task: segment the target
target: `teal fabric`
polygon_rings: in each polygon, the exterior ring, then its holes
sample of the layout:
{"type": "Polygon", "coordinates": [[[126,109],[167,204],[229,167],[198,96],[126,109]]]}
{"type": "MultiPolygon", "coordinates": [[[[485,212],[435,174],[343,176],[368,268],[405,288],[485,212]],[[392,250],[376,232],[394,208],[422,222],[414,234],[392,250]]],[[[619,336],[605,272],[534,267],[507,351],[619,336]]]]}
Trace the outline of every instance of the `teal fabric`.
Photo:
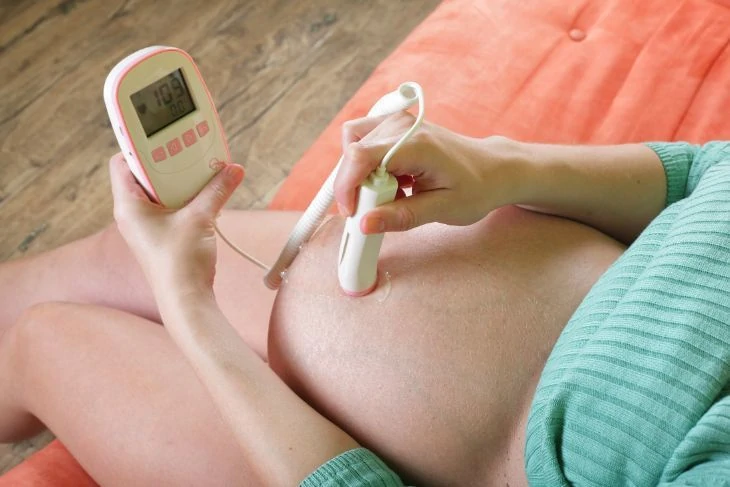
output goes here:
{"type": "MultiPolygon", "coordinates": [[[[663,162],[667,179],[667,207],[593,287],[563,331],[546,364],[535,395],[527,427],[526,468],[531,486],[730,486],[730,260],[730,143],[713,142],[701,147],[683,143],[648,143],[663,162]]],[[[342,454],[317,470],[301,486],[354,487],[403,485],[396,475],[369,451],[360,449],[342,454]]]]}
{"type": "Polygon", "coordinates": [[[358,448],[343,453],[324,464],[302,482],[299,487],[399,487],[404,485],[397,475],[391,470],[376,456],[366,448],[358,448]]]}
{"type": "Polygon", "coordinates": [[[730,270],[730,143],[714,142],[701,147],[680,143],[648,143],[663,162],[667,179],[667,206],[592,289],[563,331],[546,364],[535,395],[527,427],[526,467],[531,486],[645,486],[664,485],[730,486],[730,270]]]}

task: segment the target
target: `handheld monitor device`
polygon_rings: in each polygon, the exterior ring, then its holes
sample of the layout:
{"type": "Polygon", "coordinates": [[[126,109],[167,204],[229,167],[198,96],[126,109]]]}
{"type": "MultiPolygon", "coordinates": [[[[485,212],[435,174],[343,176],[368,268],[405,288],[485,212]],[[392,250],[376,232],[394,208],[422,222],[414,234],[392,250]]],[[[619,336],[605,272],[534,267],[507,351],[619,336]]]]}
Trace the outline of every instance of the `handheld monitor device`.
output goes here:
{"type": "Polygon", "coordinates": [[[197,67],[190,55],[175,47],[153,46],[138,51],[126,57],[115,66],[107,77],[104,87],[104,99],[111,124],[122,152],[133,174],[152,199],[169,208],[181,208],[203,188],[216,172],[217,161],[230,161],[229,149],[213,100],[197,67]]]}

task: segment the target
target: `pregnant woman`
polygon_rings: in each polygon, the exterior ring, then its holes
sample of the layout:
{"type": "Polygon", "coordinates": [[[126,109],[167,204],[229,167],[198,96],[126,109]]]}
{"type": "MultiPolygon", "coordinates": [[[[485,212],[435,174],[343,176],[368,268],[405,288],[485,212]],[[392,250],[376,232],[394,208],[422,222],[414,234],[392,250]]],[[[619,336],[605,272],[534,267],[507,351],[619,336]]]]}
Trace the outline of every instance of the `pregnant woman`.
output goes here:
{"type": "MultiPolygon", "coordinates": [[[[243,176],[239,166],[227,165],[187,207],[173,213],[150,202],[119,154],[109,161],[117,223],[95,235],[38,256],[1,264],[0,278],[0,441],[16,441],[48,426],[101,485],[403,485],[527,485],[709,484],[730,475],[730,402],[727,398],[730,352],[727,250],[730,246],[730,161],[727,144],[645,144],[599,147],[540,146],[493,136],[475,140],[426,123],[388,165],[414,193],[368,214],[360,224],[366,232],[388,232],[381,252],[379,285],[369,297],[349,298],[338,287],[335,262],[343,221],[339,216],[328,220],[296,260],[277,295],[263,288],[261,271],[216,242],[212,223],[243,176]]],[[[357,187],[413,121],[405,112],[385,119],[360,119],[344,126],[345,159],[335,187],[341,214],[352,214],[357,187]]],[[[298,216],[292,213],[223,212],[217,221],[226,233],[264,261],[272,262],[298,216]]]]}

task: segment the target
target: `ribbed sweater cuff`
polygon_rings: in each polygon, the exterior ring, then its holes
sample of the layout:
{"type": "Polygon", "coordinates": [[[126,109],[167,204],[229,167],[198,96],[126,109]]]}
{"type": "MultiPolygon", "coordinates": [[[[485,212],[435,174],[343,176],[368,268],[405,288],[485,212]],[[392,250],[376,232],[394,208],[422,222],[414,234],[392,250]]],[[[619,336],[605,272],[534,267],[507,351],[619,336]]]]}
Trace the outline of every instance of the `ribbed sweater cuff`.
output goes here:
{"type": "Polygon", "coordinates": [[[376,455],[364,448],[358,448],[344,452],[321,466],[301,483],[299,487],[365,487],[369,486],[388,487],[398,487],[403,485],[399,477],[382,462],[376,455]]]}
{"type": "Polygon", "coordinates": [[[667,188],[666,201],[665,206],[668,206],[685,197],[689,172],[694,156],[694,152],[687,149],[691,146],[685,143],[673,143],[651,142],[646,144],[650,148],[658,155],[664,167],[666,178],[667,188]]]}

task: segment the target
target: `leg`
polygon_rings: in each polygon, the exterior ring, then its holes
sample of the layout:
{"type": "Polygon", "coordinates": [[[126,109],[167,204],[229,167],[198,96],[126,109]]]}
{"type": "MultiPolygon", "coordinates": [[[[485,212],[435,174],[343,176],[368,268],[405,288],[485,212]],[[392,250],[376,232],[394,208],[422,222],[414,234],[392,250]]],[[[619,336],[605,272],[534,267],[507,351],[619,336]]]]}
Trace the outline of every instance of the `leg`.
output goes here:
{"type": "Polygon", "coordinates": [[[328,225],[290,269],[288,281],[277,295],[270,327],[269,356],[273,366],[299,394],[359,441],[375,449],[415,485],[491,485],[508,480],[511,486],[526,482],[523,465],[524,422],[540,371],[562,328],[596,279],[622,253],[623,247],[597,231],[569,221],[506,207],[476,225],[460,228],[431,225],[407,233],[386,235],[380,261],[382,271],[390,274],[390,294],[383,278],[376,292],[364,298],[348,298],[339,290],[333,261],[341,233],[341,222],[328,225]]]}
{"type": "Polygon", "coordinates": [[[0,343],[0,387],[11,386],[10,393],[0,397],[0,440],[7,440],[9,435],[25,434],[36,425],[29,413],[39,418],[59,437],[95,480],[102,485],[176,486],[191,485],[247,486],[256,484],[235,443],[194,373],[162,328],[151,322],[123,312],[94,306],[65,304],[46,304],[36,306],[27,311],[16,325],[10,328],[0,343]]]}
{"type": "MultiPolygon", "coordinates": [[[[126,311],[159,323],[159,315],[143,275],[114,224],[102,232],[43,254],[0,264],[0,331],[14,323],[25,309],[35,304],[50,301],[60,301],[95,304],[126,311]]],[[[220,241],[216,291],[222,309],[250,346],[263,357],[266,352],[266,336],[270,311],[275,295],[262,284],[263,272],[236,254],[220,241]]],[[[218,220],[222,231],[240,246],[248,250],[264,262],[273,263],[299,215],[294,213],[228,211],[218,220]]]]}
{"type": "MultiPolygon", "coordinates": [[[[41,255],[0,264],[0,342],[5,331],[29,306],[48,301],[62,301],[100,304],[129,312],[159,322],[159,317],[144,277],[115,226],[111,225],[102,232],[41,255]]],[[[266,337],[271,306],[275,294],[261,285],[262,271],[241,258],[220,242],[216,293],[224,312],[246,342],[262,357],[266,357],[266,337]]],[[[292,213],[283,213],[229,211],[222,214],[219,224],[225,234],[265,262],[273,262],[298,216],[292,213]]],[[[31,414],[20,411],[13,415],[0,417],[6,428],[11,419],[14,423],[12,436],[6,436],[5,441],[15,438],[24,438],[43,427],[31,414]]],[[[2,386],[0,396],[0,411],[8,410],[6,388],[2,386]]]]}

